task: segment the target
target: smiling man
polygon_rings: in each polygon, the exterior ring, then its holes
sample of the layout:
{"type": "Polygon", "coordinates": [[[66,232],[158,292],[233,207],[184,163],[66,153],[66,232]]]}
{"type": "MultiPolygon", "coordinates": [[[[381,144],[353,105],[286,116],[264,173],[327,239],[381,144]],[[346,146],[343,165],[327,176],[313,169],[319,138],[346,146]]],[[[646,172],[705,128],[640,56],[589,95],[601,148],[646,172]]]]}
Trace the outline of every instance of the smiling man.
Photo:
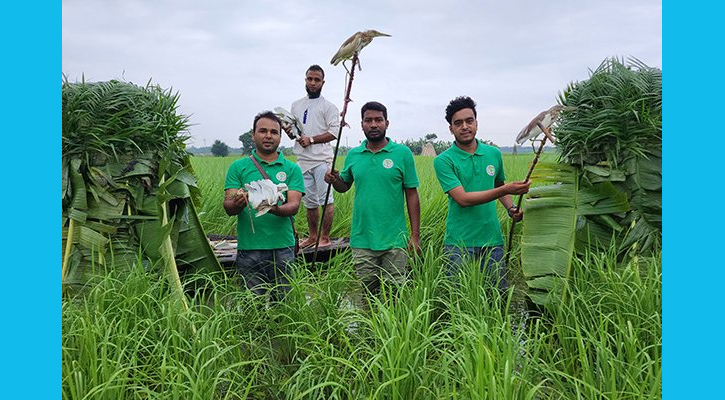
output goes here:
{"type": "Polygon", "coordinates": [[[269,289],[265,286],[274,285],[273,298],[278,300],[289,290],[286,276],[288,275],[287,264],[293,261],[295,240],[291,218],[298,212],[301,198],[304,193],[303,179],[299,166],[285,159],[278,151],[281,138],[281,124],[277,116],[269,110],[255,116],[252,137],[255,147],[250,157],[244,157],[233,162],[228,169],[225,182],[225,196],[223,207],[228,215],[237,217],[237,233],[238,249],[236,261],[237,272],[244,278],[247,287],[256,294],[265,294],[269,289]],[[246,209],[248,205],[246,193],[239,191],[245,184],[265,178],[260,167],[274,184],[285,183],[288,187],[284,203],[273,206],[266,214],[256,217],[246,209]]]}
{"type": "Polygon", "coordinates": [[[476,139],[478,125],[477,121],[476,104],[470,97],[457,97],[448,104],[445,117],[455,141],[450,148],[435,158],[434,167],[437,178],[444,192],[448,194],[449,204],[444,245],[450,261],[448,274],[452,275],[460,269],[466,259],[474,258],[480,260],[480,266],[493,285],[497,285],[502,292],[507,289],[506,269],[503,259],[504,254],[502,233],[496,210],[495,200],[499,200],[508,211],[510,217],[520,221],[524,214],[513,205],[510,195],[520,195],[528,192],[530,182],[514,182],[505,184],[504,166],[501,153],[498,148],[486,144],[476,139]]]}
{"type": "MultiPolygon", "coordinates": [[[[412,153],[408,147],[398,144],[386,137],[388,125],[386,106],[377,102],[368,102],[361,109],[362,129],[367,139],[359,146],[349,151],[342,172],[332,170],[325,175],[325,180],[333,185],[336,191],[343,193],[355,185],[353,212],[350,240],[355,271],[365,288],[364,295],[378,293],[382,282],[403,284],[407,276],[407,261],[406,246],[417,251],[420,246],[420,205],[417,189],[419,182],[412,153]],[[410,221],[411,232],[408,236],[405,210],[406,205],[410,221]]],[[[359,305],[366,308],[368,303],[361,301],[359,305]]]]}

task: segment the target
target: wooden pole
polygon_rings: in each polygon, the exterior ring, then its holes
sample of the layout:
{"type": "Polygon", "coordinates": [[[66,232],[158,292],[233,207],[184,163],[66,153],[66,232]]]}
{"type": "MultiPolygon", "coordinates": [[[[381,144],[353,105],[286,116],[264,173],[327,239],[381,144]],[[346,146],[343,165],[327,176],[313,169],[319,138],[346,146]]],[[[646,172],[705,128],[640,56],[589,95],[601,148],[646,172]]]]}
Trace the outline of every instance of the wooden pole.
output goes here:
{"type": "MultiPolygon", "coordinates": [[[[524,181],[528,181],[529,180],[536,165],[537,164],[546,142],[547,138],[553,138],[553,137],[547,128],[543,126],[539,121],[537,124],[544,133],[545,134],[537,151],[524,181]]],[[[512,219],[511,227],[509,232],[507,248],[507,251],[505,259],[505,265],[508,266],[508,264],[512,250],[512,246],[514,230],[515,225],[516,221],[512,219]]],[[[517,209],[520,209],[524,195],[520,195],[518,199],[517,205],[517,209]]]]}
{"type": "MultiPolygon", "coordinates": [[[[354,77],[355,67],[358,62],[358,54],[356,51],[353,55],[351,69],[344,100],[343,109],[341,113],[341,120],[332,162],[332,169],[334,169],[337,156],[340,144],[343,127],[346,125],[345,118],[347,111],[348,103],[351,101],[350,96],[351,88],[354,77]]],[[[328,183],[325,199],[319,224],[318,231],[313,254],[312,263],[314,265],[316,261],[321,233],[324,222],[325,214],[332,185],[328,183]]]]}

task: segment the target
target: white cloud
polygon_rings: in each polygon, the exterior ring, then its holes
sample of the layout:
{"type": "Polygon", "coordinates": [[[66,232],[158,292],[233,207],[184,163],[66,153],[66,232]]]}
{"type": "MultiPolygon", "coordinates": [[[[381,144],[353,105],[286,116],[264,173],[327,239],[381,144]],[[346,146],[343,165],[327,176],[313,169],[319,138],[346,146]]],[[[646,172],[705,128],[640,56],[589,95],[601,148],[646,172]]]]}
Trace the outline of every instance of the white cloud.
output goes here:
{"type": "Polygon", "coordinates": [[[378,100],[389,106],[390,133],[395,139],[414,138],[433,132],[444,138],[450,137],[443,116],[447,101],[465,93],[479,102],[480,136],[502,145],[512,145],[516,133],[538,112],[549,107],[569,82],[581,80],[607,56],[634,56],[649,65],[662,67],[661,2],[652,0],[599,2],[564,0],[545,2],[406,1],[353,3],[338,1],[312,4],[288,0],[270,1],[113,1],[63,0],[63,71],[74,81],[84,74],[87,80],[123,79],[137,83],[152,81],[180,92],[180,112],[191,114],[193,145],[208,145],[217,138],[236,148],[238,135],[248,129],[255,113],[280,105],[287,107],[304,93],[303,73],[310,64],[319,63],[327,71],[323,95],[342,108],[345,69],[328,65],[332,55],[346,38],[357,30],[376,29],[393,35],[389,38],[377,38],[362,54],[362,71],[356,71],[347,120],[352,128],[342,133],[349,144],[357,144],[363,136],[359,126],[359,109],[365,101],[378,100]]]}

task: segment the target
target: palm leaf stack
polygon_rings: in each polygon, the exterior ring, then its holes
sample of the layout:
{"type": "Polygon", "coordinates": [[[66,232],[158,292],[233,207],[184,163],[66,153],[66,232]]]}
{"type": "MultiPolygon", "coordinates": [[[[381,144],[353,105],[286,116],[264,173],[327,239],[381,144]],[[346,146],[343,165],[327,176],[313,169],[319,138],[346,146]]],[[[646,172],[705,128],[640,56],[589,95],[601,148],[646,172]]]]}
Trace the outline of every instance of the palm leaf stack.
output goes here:
{"type": "Polygon", "coordinates": [[[149,83],[144,87],[119,81],[70,83],[65,79],[62,88],[62,190],[63,285],[65,290],[82,288],[110,269],[142,267],[166,275],[181,296],[179,273],[217,271],[221,269],[207,240],[195,208],[200,195],[186,148],[188,118],[177,113],[178,95],[149,83]]]}
{"type": "Polygon", "coordinates": [[[660,247],[662,234],[662,73],[660,69],[649,67],[634,58],[625,61],[607,59],[584,81],[570,84],[559,98],[559,103],[565,106],[555,130],[560,157],[557,164],[542,164],[531,177],[539,185],[530,189],[525,202],[526,217],[524,221],[521,246],[522,269],[527,280],[530,298],[538,305],[555,302],[563,296],[573,257],[586,251],[602,252],[614,248],[621,258],[628,253],[647,255],[660,247]]]}

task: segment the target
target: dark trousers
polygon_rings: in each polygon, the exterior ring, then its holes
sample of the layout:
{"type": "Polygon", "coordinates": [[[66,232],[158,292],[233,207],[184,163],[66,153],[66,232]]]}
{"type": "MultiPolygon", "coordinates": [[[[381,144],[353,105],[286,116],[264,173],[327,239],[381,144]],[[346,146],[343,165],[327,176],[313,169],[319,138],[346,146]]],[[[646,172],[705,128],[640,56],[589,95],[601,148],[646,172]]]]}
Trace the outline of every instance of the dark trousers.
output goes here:
{"type": "Polygon", "coordinates": [[[449,262],[447,270],[447,275],[451,277],[458,273],[465,260],[478,260],[481,270],[485,275],[490,284],[498,287],[501,292],[506,291],[508,287],[506,266],[504,259],[504,251],[503,246],[481,247],[461,247],[445,245],[443,250],[448,256],[449,262]]]}
{"type": "Polygon", "coordinates": [[[281,300],[289,290],[288,273],[288,264],[294,260],[294,252],[292,247],[275,249],[265,250],[238,250],[236,261],[236,269],[245,282],[247,288],[257,295],[263,295],[271,291],[272,300],[281,300]]]}

